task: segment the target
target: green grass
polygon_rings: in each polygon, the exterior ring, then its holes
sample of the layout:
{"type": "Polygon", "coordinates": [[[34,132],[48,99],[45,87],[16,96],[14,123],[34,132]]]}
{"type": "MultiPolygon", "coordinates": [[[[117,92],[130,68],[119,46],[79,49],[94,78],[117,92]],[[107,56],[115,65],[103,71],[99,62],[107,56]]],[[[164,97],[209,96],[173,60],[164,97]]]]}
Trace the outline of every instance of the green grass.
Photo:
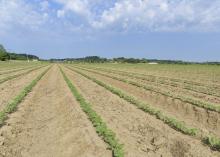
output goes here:
{"type": "Polygon", "coordinates": [[[33,88],[37,83],[46,73],[49,69],[49,68],[47,69],[38,76],[19,93],[12,101],[7,104],[5,109],[4,110],[0,112],[0,126],[2,126],[3,125],[5,120],[7,119],[7,115],[15,111],[16,110],[18,105],[25,97],[33,88]]]}
{"type": "Polygon", "coordinates": [[[212,111],[219,112],[220,114],[220,105],[216,104],[213,104],[192,98],[179,95],[164,91],[157,88],[151,87],[153,86],[145,85],[141,84],[136,82],[125,79],[110,75],[101,73],[96,71],[89,70],[84,68],[76,67],[79,69],[81,69],[90,72],[94,73],[107,77],[123,82],[129,84],[133,85],[137,87],[142,88],[148,91],[152,91],[156,93],[158,93],[165,96],[170,97],[174,99],[177,99],[183,102],[189,103],[198,107],[199,107],[212,111]]]}
{"type": "Polygon", "coordinates": [[[116,157],[124,157],[123,145],[119,143],[118,139],[116,139],[116,136],[114,132],[108,128],[106,124],[98,114],[93,110],[91,106],[83,97],[78,91],[76,88],[67,77],[66,75],[61,68],[60,69],[65,80],[72,93],[76,99],[79,103],[83,111],[85,112],[95,128],[98,135],[103,138],[103,139],[109,146],[109,147],[113,152],[113,156],[116,157]]]}

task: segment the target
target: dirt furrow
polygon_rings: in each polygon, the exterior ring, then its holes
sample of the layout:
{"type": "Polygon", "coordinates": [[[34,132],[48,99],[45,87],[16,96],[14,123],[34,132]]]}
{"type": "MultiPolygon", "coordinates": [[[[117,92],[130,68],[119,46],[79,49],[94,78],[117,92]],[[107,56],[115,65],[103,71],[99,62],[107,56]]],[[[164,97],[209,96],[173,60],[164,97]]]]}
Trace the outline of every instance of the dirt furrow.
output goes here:
{"type": "MultiPolygon", "coordinates": [[[[95,69],[90,67],[86,67],[86,68],[90,70],[101,72],[101,73],[115,75],[113,76],[124,78],[133,81],[135,81],[146,84],[150,84],[153,87],[160,88],[164,90],[169,91],[183,95],[192,97],[192,96],[196,98],[205,100],[206,101],[216,103],[220,103],[220,97],[217,96],[218,94],[219,96],[219,92],[215,91],[215,92],[210,89],[203,90],[201,91],[194,87],[193,85],[189,86],[189,85],[187,86],[182,84],[174,83],[173,81],[163,80],[159,80],[155,78],[151,77],[143,76],[136,76],[132,75],[129,73],[124,73],[116,70],[112,71],[109,72],[108,70],[100,69],[95,69]],[[216,96],[215,96],[212,95],[213,91],[214,92],[216,96]]],[[[82,66],[84,69],[85,67],[82,66]]]]}
{"type": "Polygon", "coordinates": [[[0,111],[2,111],[7,103],[13,98],[29,83],[42,72],[47,68],[49,67],[47,66],[33,71],[28,74],[24,75],[19,77],[5,82],[1,84],[0,85],[0,111]]]}
{"type": "Polygon", "coordinates": [[[184,121],[188,126],[195,127],[200,129],[205,133],[212,133],[218,136],[220,136],[220,114],[216,112],[210,111],[208,111],[202,108],[196,107],[191,104],[185,103],[179,100],[175,100],[171,98],[149,91],[147,91],[141,88],[131,85],[125,83],[117,80],[89,72],[85,71],[82,72],[85,73],[111,85],[121,89],[126,92],[135,97],[163,111],[165,114],[175,118],[181,121],[184,121]]]}
{"type": "Polygon", "coordinates": [[[180,86],[172,86],[169,84],[165,83],[161,83],[161,81],[150,81],[146,79],[144,80],[136,77],[124,75],[117,73],[108,73],[107,71],[103,71],[91,69],[85,68],[88,70],[96,72],[113,76],[118,77],[131,81],[137,82],[145,85],[149,85],[153,87],[154,88],[160,88],[161,90],[173,93],[180,95],[186,96],[189,97],[195,97],[195,98],[200,100],[201,101],[205,101],[218,104],[219,102],[220,104],[220,97],[210,95],[199,92],[194,91],[189,89],[185,89],[184,87],[180,86]]]}
{"type": "Polygon", "coordinates": [[[23,73],[31,69],[33,69],[37,67],[38,66],[32,66],[34,67],[29,67],[21,70],[10,73],[0,75],[0,80],[1,80],[10,76],[11,76],[23,73]]]}
{"type": "Polygon", "coordinates": [[[117,96],[111,93],[102,87],[74,72],[68,69],[64,68],[66,73],[76,86],[85,98],[90,102],[97,113],[102,116],[103,120],[108,124],[109,128],[113,130],[117,135],[119,139],[125,146],[126,157],[144,157],[149,156],[154,157],[172,157],[186,157],[184,156],[203,157],[220,156],[219,152],[212,151],[209,147],[205,146],[198,140],[186,135],[181,134],[168,126],[159,120],[138,109],[133,105],[124,101],[117,96]]]}
{"type": "Polygon", "coordinates": [[[106,144],[99,138],[87,117],[81,110],[79,104],[76,102],[68,88],[57,66],[54,66],[38,83],[31,93],[26,97],[25,101],[20,104],[18,111],[12,114],[7,121],[7,125],[3,126],[0,130],[0,139],[2,144],[0,148],[0,156],[15,157],[62,157],[70,157],[74,156],[81,157],[111,157],[111,151],[107,150],[106,144]]]}

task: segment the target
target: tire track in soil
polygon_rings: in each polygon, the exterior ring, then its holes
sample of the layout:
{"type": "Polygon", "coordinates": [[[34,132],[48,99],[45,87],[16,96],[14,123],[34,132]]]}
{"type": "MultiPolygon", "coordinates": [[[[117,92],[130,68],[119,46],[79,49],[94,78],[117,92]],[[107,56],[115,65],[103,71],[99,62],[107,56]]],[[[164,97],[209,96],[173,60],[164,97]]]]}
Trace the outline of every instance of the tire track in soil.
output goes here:
{"type": "Polygon", "coordinates": [[[181,121],[184,121],[188,126],[195,127],[200,129],[205,133],[211,133],[220,136],[220,114],[216,112],[212,111],[209,111],[202,108],[197,107],[191,104],[183,102],[179,100],[175,100],[166,96],[161,95],[154,92],[144,90],[144,89],[113,79],[105,76],[103,76],[86,71],[83,71],[83,73],[87,74],[115,87],[119,88],[131,95],[159,109],[165,113],[166,115],[170,115],[181,121]]]}
{"type": "Polygon", "coordinates": [[[201,141],[186,135],[180,133],[171,128],[159,120],[138,109],[131,104],[119,98],[118,96],[114,95],[102,87],[89,80],[82,76],[66,68],[63,68],[65,72],[75,85],[84,97],[93,105],[93,109],[99,114],[112,130],[116,133],[117,137],[124,145],[125,152],[127,157],[144,157],[148,156],[153,157],[187,157],[191,156],[196,157],[220,157],[220,152],[212,151],[209,147],[202,144],[201,141]]]}
{"type": "Polygon", "coordinates": [[[6,121],[7,125],[3,126],[0,130],[0,143],[2,144],[0,147],[0,156],[9,157],[62,157],[71,157],[75,156],[80,157],[111,157],[111,151],[106,149],[107,147],[105,143],[98,136],[95,131],[95,130],[85,114],[81,110],[79,105],[73,97],[62,77],[62,76],[56,64],[48,72],[38,83],[33,90],[19,106],[19,110],[9,116],[11,117],[6,121]]]}

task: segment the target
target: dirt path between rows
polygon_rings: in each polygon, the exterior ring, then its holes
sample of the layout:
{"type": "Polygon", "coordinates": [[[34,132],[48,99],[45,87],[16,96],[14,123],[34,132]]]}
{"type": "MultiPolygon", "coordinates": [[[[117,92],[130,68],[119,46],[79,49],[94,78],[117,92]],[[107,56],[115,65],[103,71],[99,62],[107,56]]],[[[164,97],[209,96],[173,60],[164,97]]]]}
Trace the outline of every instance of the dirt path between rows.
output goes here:
{"type": "Polygon", "coordinates": [[[34,79],[41,73],[49,67],[50,66],[47,66],[33,71],[28,74],[20,76],[16,78],[5,82],[1,84],[0,85],[0,111],[2,111],[9,101],[15,97],[20,91],[34,79]]]}
{"type": "Polygon", "coordinates": [[[30,67],[28,68],[27,66],[27,69],[25,69],[14,72],[1,75],[0,76],[0,80],[4,79],[8,77],[10,77],[16,75],[21,74],[28,71],[37,67],[38,66],[34,67],[30,67]]]}
{"type": "Polygon", "coordinates": [[[132,76],[128,76],[127,73],[124,76],[120,71],[108,72],[107,70],[105,71],[103,70],[93,69],[90,67],[83,67],[82,65],[82,68],[86,68],[87,70],[109,75],[125,79],[131,81],[140,83],[144,85],[149,85],[154,88],[158,88],[168,92],[168,91],[177,94],[185,96],[192,97],[196,99],[198,99],[216,104],[220,103],[220,97],[211,95],[209,94],[205,94],[201,92],[185,89],[184,86],[180,85],[181,86],[173,86],[171,85],[175,82],[164,80],[163,81],[161,80],[159,81],[154,79],[142,76],[139,78],[136,78],[132,76]],[[141,79],[140,78],[145,78],[145,80],[141,79]],[[162,83],[163,82],[165,83],[162,83]]]}
{"type": "Polygon", "coordinates": [[[81,109],[79,105],[75,100],[63,79],[61,74],[57,65],[55,65],[38,83],[31,93],[30,93],[20,105],[18,111],[12,114],[7,121],[7,125],[3,126],[0,130],[0,156],[9,157],[111,157],[111,151],[107,150],[106,144],[99,138],[87,117],[81,109]]]}
{"type": "Polygon", "coordinates": [[[64,68],[68,76],[76,86],[82,94],[92,105],[94,109],[103,119],[107,123],[108,127],[114,131],[116,135],[120,142],[124,144],[125,149],[126,157],[147,157],[145,156],[154,157],[220,157],[220,152],[211,151],[209,147],[202,144],[201,141],[176,131],[153,116],[151,116],[144,112],[138,109],[133,105],[126,102],[117,96],[111,93],[102,87],[74,72],[68,69],[64,68]]]}
{"type": "Polygon", "coordinates": [[[173,117],[181,121],[184,121],[187,125],[192,127],[199,128],[205,133],[212,133],[220,137],[220,114],[216,112],[212,111],[208,111],[202,108],[197,107],[191,104],[183,102],[179,100],[173,100],[173,99],[163,95],[155,93],[156,92],[147,91],[141,88],[122,82],[105,76],[100,75],[85,71],[82,71],[82,72],[98,79],[99,80],[111,85],[122,90],[144,102],[149,104],[159,109],[164,113],[173,117]]]}

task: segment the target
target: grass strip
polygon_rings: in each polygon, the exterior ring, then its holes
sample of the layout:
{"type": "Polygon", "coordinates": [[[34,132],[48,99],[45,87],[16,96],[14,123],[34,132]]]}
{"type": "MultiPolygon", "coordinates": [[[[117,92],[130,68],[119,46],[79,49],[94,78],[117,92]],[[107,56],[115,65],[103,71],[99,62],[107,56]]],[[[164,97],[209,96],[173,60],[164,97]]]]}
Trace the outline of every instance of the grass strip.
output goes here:
{"type": "Polygon", "coordinates": [[[203,142],[208,145],[211,149],[220,151],[220,139],[216,137],[213,134],[212,136],[205,134],[207,135],[203,135],[200,137],[202,135],[199,135],[201,132],[202,131],[197,128],[190,128],[186,126],[184,122],[181,122],[176,119],[175,118],[164,115],[160,110],[156,109],[145,103],[141,102],[134,97],[130,96],[121,90],[106,84],[95,78],[89,76],[77,70],[69,68],[71,70],[81,75],[90,80],[103,87],[109,91],[123,99],[128,102],[135,105],[138,108],[152,115],[156,116],[156,118],[162,121],[166,124],[170,126],[170,127],[187,135],[194,136],[198,136],[202,141],[203,142]]]}
{"type": "MultiPolygon", "coordinates": [[[[92,69],[91,67],[88,69],[99,70],[105,72],[113,73],[114,74],[118,74],[124,76],[128,76],[132,78],[139,79],[146,81],[155,82],[162,84],[167,85],[174,87],[179,87],[188,90],[196,92],[213,96],[220,97],[219,93],[212,91],[211,92],[210,86],[206,86],[206,89],[200,87],[204,87],[204,85],[202,84],[199,85],[191,83],[191,84],[187,82],[190,82],[185,80],[181,81],[182,80],[176,81],[178,79],[174,79],[163,77],[158,77],[153,75],[149,75],[136,73],[132,73],[124,71],[120,71],[116,70],[108,69],[93,67],[92,69]],[[195,85],[200,86],[199,89],[192,87],[195,85]],[[183,83],[183,85],[179,85],[178,83],[183,83]]],[[[89,68],[85,66],[84,66],[82,67],[89,68]]],[[[212,89],[215,90],[215,88],[212,89]]]]}
{"type": "Polygon", "coordinates": [[[7,104],[5,109],[4,110],[0,112],[0,126],[2,126],[3,125],[5,120],[7,119],[7,115],[13,112],[17,109],[17,106],[25,97],[33,88],[37,83],[46,73],[49,69],[49,68],[47,69],[38,76],[29,84],[15,97],[12,101],[7,104]]]}
{"type": "Polygon", "coordinates": [[[4,83],[5,82],[18,77],[29,73],[35,70],[42,68],[44,66],[39,66],[41,67],[37,67],[35,68],[22,73],[11,76],[9,76],[0,80],[0,84],[4,83]]]}
{"type": "Polygon", "coordinates": [[[85,112],[95,128],[98,135],[103,138],[103,139],[109,146],[113,153],[113,156],[116,157],[124,157],[123,145],[119,143],[118,139],[116,139],[116,136],[114,132],[108,128],[106,124],[98,114],[93,110],[91,106],[83,97],[78,91],[76,88],[71,82],[61,68],[60,69],[62,74],[66,82],[72,93],[76,99],[79,103],[83,111],[85,112]]]}
{"type": "Polygon", "coordinates": [[[94,73],[107,77],[123,82],[128,84],[133,85],[137,87],[142,88],[148,91],[152,91],[156,93],[158,93],[165,96],[170,97],[174,99],[177,99],[183,102],[189,103],[198,107],[206,109],[212,111],[219,112],[220,114],[220,105],[218,104],[213,104],[206,102],[205,102],[192,98],[179,95],[170,93],[170,92],[163,91],[159,89],[148,85],[144,85],[136,82],[125,79],[110,75],[101,73],[96,71],[89,70],[87,69],[77,67],[80,69],[90,72],[94,73]]]}

